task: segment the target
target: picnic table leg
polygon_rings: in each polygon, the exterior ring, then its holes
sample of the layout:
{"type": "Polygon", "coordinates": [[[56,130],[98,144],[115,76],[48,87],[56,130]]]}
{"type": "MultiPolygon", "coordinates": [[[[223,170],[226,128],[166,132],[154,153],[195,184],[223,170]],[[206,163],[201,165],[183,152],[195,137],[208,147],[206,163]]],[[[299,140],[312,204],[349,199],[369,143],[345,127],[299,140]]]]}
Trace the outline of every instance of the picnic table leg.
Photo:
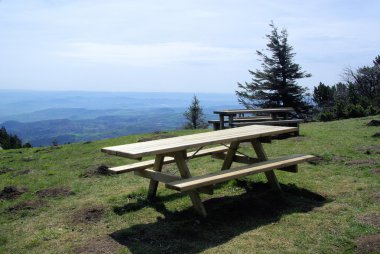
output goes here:
{"type": "Polygon", "coordinates": [[[223,170],[230,169],[233,161],[233,159],[239,146],[240,142],[234,141],[235,142],[231,142],[230,146],[227,152],[226,158],[224,160],[221,170],[223,170]]]}
{"type": "Polygon", "coordinates": [[[219,114],[219,118],[220,124],[219,129],[224,129],[224,115],[223,114],[219,114]]]}
{"type": "MultiPolygon", "coordinates": [[[[182,178],[190,178],[191,174],[188,168],[186,161],[186,153],[185,151],[182,151],[174,153],[174,157],[178,168],[182,178]]],[[[205,208],[202,202],[198,192],[193,190],[194,191],[188,191],[188,193],[190,197],[195,210],[203,217],[207,217],[207,213],[205,208]]]]}
{"type": "MultiPolygon", "coordinates": [[[[259,160],[263,161],[267,161],[268,159],[268,158],[263,148],[263,146],[261,142],[258,141],[260,140],[255,139],[251,141],[251,143],[257,155],[259,160]]],[[[266,177],[271,186],[274,190],[281,191],[281,188],[279,184],[276,176],[273,170],[265,172],[266,177]]]]}
{"type": "MultiPolygon", "coordinates": [[[[154,180],[150,180],[150,182],[148,192],[148,199],[153,199],[155,198],[159,182],[154,180]]],[[[162,170],[164,159],[164,155],[156,155],[154,164],[153,169],[155,171],[161,172],[162,170]]]]}
{"type": "Polygon", "coordinates": [[[230,115],[228,116],[229,120],[229,124],[228,122],[229,125],[229,128],[232,128],[233,126],[233,121],[234,115],[230,115]]]}

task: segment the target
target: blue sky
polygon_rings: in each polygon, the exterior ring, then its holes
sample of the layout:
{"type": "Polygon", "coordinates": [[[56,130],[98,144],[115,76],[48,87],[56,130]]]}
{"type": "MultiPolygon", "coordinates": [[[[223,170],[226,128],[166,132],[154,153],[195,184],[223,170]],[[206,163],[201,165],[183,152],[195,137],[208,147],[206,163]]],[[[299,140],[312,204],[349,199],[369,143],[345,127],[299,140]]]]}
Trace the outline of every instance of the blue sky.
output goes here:
{"type": "Polygon", "coordinates": [[[344,68],[368,65],[380,52],[380,19],[378,15],[380,8],[380,0],[355,1],[351,0],[286,1],[274,0],[263,1],[245,0],[90,0],[0,0],[0,89],[65,90],[181,92],[215,92],[232,93],[237,87],[236,83],[251,80],[248,69],[261,68],[255,51],[264,49],[266,42],[265,35],[270,32],[269,24],[272,19],[278,28],[287,28],[290,42],[296,53],[295,61],[312,74],[312,78],[300,80],[299,84],[311,88],[321,81],[331,85],[339,82],[344,68]]]}

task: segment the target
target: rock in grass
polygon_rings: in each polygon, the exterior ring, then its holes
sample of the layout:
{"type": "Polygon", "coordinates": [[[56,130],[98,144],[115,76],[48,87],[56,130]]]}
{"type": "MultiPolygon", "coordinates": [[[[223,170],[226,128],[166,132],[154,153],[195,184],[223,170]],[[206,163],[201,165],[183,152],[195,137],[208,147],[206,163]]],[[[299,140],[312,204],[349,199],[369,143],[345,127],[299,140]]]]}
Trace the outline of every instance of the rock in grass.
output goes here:
{"type": "Polygon", "coordinates": [[[371,120],[371,121],[367,123],[367,126],[380,126],[380,120],[371,120]]]}

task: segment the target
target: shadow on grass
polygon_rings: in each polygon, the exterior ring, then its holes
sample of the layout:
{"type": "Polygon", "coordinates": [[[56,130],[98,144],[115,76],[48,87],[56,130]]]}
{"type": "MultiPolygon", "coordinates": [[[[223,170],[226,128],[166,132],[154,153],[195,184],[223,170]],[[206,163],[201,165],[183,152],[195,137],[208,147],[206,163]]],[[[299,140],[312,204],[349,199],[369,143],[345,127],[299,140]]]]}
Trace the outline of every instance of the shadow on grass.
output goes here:
{"type": "Polygon", "coordinates": [[[155,210],[164,214],[165,214],[166,210],[168,212],[164,207],[164,202],[172,201],[179,198],[183,196],[185,194],[179,193],[175,193],[168,195],[162,196],[158,196],[153,200],[147,200],[146,197],[147,193],[141,193],[136,198],[134,194],[131,198],[132,199],[137,199],[137,202],[131,203],[129,203],[123,206],[117,206],[113,208],[113,211],[118,215],[122,215],[129,212],[137,211],[144,208],[145,207],[151,207],[155,209],[155,210]]]}
{"type": "MultiPolygon", "coordinates": [[[[155,222],[150,224],[141,224],[117,231],[110,235],[114,240],[127,247],[133,253],[197,253],[202,251],[222,244],[243,233],[259,227],[268,224],[278,221],[284,215],[294,213],[305,213],[323,205],[328,201],[322,196],[304,189],[298,188],[293,185],[281,185],[283,192],[282,198],[277,192],[268,191],[269,187],[263,183],[249,183],[242,181],[238,181],[237,185],[246,189],[246,193],[236,196],[232,196],[217,198],[212,198],[203,202],[208,212],[208,217],[204,219],[197,216],[191,207],[181,212],[174,212],[168,211],[162,203],[154,202],[148,204],[164,215],[164,219],[160,218],[155,222]]],[[[147,206],[146,201],[142,206],[147,206]]]]}

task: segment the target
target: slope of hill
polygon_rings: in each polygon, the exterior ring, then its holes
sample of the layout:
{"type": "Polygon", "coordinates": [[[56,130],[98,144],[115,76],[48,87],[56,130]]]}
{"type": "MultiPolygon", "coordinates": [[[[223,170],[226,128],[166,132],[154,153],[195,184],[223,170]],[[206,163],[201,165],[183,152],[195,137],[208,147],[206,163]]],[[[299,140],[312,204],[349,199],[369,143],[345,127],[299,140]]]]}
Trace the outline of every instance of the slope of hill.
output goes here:
{"type": "MultiPolygon", "coordinates": [[[[322,123],[301,124],[301,136],[282,140],[274,140],[272,144],[264,144],[269,158],[287,154],[310,153],[320,157],[316,164],[301,164],[297,174],[278,172],[278,177],[284,191],[283,199],[269,192],[262,175],[252,176],[217,186],[213,197],[203,196],[210,215],[207,219],[198,219],[192,209],[189,198],[160,186],[157,202],[149,202],[145,200],[148,181],[131,173],[114,176],[104,175],[97,169],[103,164],[110,166],[121,165],[132,161],[100,153],[102,147],[134,142],[142,138],[154,138],[158,136],[190,134],[195,131],[177,131],[164,134],[152,134],[134,135],[105,140],[50,147],[0,151],[0,253],[233,253],[237,251],[244,253],[276,253],[280,250],[287,253],[367,253],[379,251],[380,224],[378,219],[380,207],[380,153],[379,138],[372,135],[379,132],[379,128],[366,126],[372,117],[322,123]]],[[[190,166],[194,175],[221,168],[221,161],[204,157],[190,161],[190,166]]],[[[163,170],[175,173],[175,167],[168,165],[163,170]]],[[[243,145],[241,152],[250,153],[243,145]]]]}
{"type": "MultiPolygon", "coordinates": [[[[190,104],[193,94],[185,93],[122,93],[100,92],[52,92],[42,91],[38,92],[28,91],[10,91],[0,90],[0,127],[4,126],[8,132],[15,134],[22,139],[24,143],[28,142],[35,146],[44,146],[49,145],[54,141],[61,144],[101,139],[140,133],[146,133],[163,130],[173,130],[181,128],[185,121],[183,113],[190,104]]],[[[235,96],[231,94],[198,94],[206,118],[212,118],[212,112],[218,109],[238,107],[235,96]]]]}
{"type": "Polygon", "coordinates": [[[146,133],[164,130],[174,130],[180,128],[184,122],[182,112],[178,112],[170,109],[157,109],[155,110],[137,112],[127,115],[106,115],[97,117],[93,119],[80,119],[76,120],[68,119],[60,119],[48,120],[24,123],[25,122],[10,121],[4,122],[2,126],[16,134],[25,142],[29,142],[34,146],[46,146],[51,145],[53,141],[63,144],[76,142],[96,140],[140,133],[146,133]]]}

